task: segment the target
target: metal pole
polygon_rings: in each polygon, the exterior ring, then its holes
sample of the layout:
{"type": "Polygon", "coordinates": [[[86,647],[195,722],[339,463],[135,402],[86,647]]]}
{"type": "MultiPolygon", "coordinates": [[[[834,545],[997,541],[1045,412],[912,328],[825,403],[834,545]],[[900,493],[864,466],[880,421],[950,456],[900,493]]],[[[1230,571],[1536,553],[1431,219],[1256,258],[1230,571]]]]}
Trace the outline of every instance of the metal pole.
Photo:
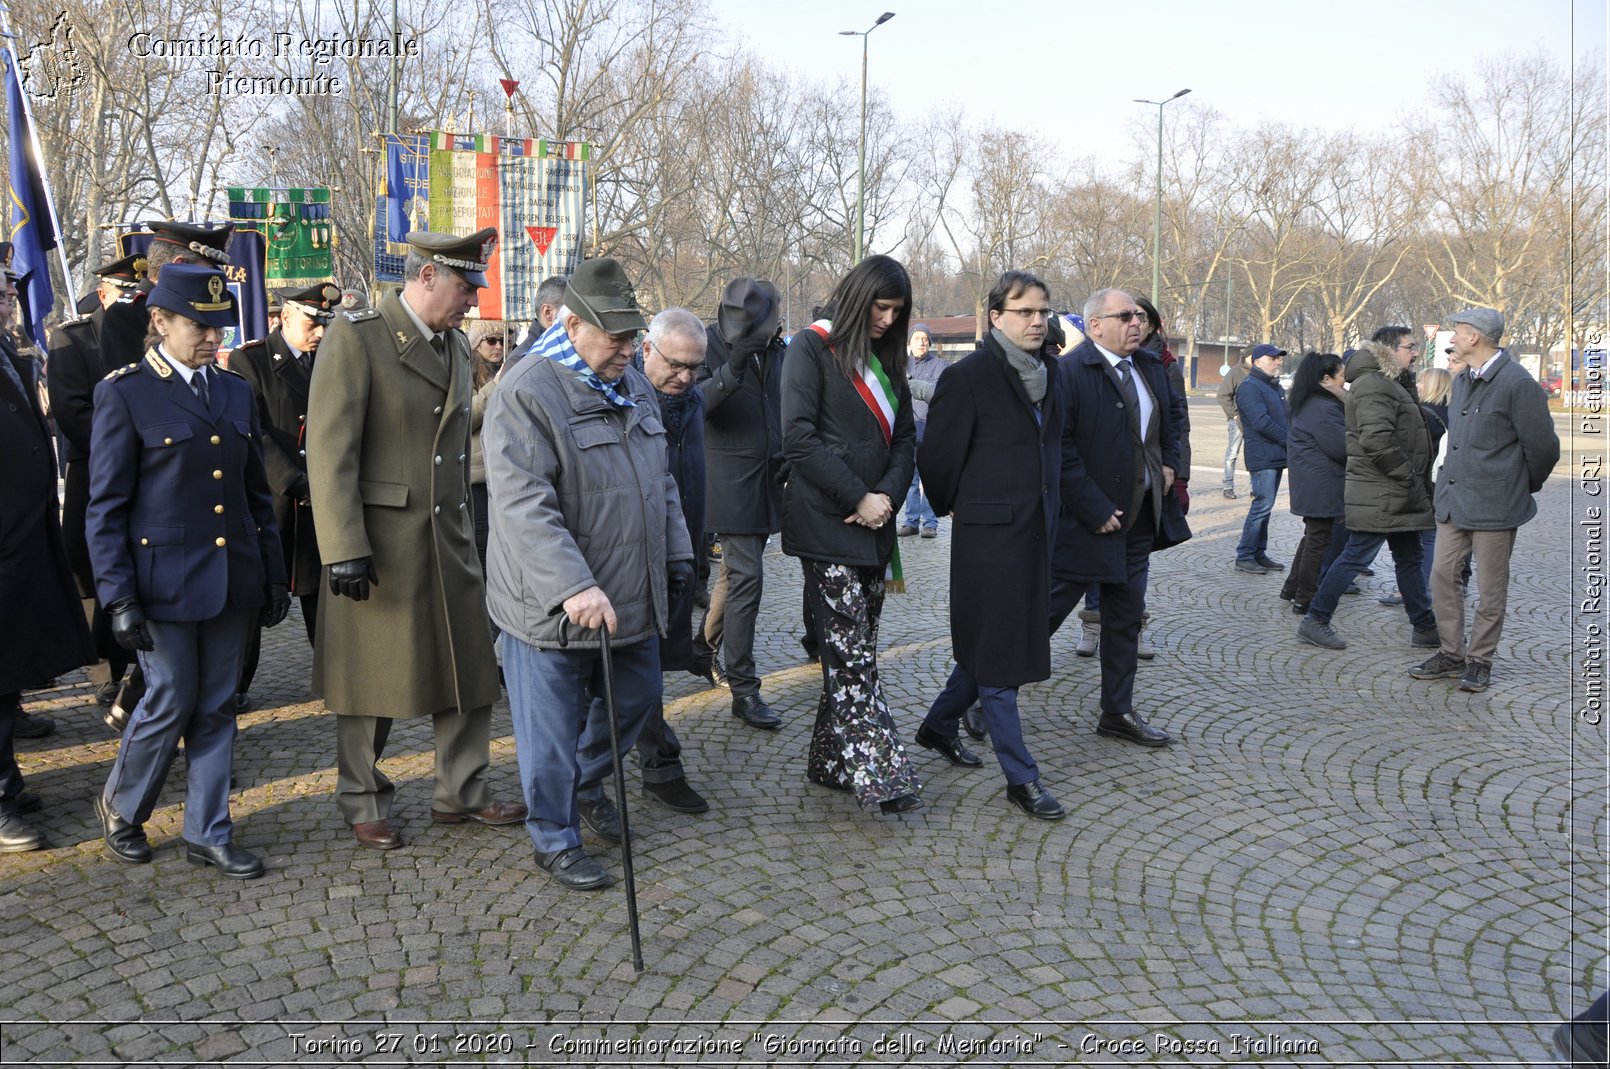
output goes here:
{"type": "Polygon", "coordinates": [[[400,25],[398,0],[392,0],[391,9],[391,30],[392,36],[391,59],[389,73],[388,132],[394,135],[398,134],[400,64],[398,44],[400,37],[400,25]]]}
{"type": "Polygon", "coordinates": [[[29,134],[29,146],[12,146],[11,151],[30,151],[39,174],[55,245],[66,291],[63,303],[65,311],[64,320],[74,320],[82,317],[77,313],[75,288],[66,256],[61,226],[38,138],[37,129],[22,81],[22,71],[13,43],[14,37],[9,20],[9,8],[0,3],[0,29],[5,37],[13,74],[17,80],[23,115],[29,134]]]}
{"type": "Polygon", "coordinates": [[[1155,308],[1157,304],[1160,287],[1160,256],[1163,146],[1163,112],[1166,101],[1158,104],[1156,175],[1156,195],[1154,209],[1154,237],[1152,263],[1152,281],[1150,299],[1155,308]]]}
{"type": "Polygon", "coordinates": [[[857,215],[853,261],[858,264],[863,257],[864,229],[864,171],[866,147],[866,124],[868,68],[868,43],[869,31],[861,34],[863,41],[863,63],[861,97],[859,154],[858,159],[856,211],[857,215]]]}

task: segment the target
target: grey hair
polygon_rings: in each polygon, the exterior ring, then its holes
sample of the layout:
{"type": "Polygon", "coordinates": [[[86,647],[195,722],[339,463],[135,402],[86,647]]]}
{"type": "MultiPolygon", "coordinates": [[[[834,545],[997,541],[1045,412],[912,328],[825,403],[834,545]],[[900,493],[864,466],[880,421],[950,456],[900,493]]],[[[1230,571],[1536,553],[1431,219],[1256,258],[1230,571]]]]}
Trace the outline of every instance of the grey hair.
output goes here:
{"type": "Polygon", "coordinates": [[[649,328],[647,340],[658,350],[662,348],[662,342],[674,335],[702,343],[707,339],[706,327],[702,320],[688,309],[680,307],[670,307],[655,315],[649,328]]]}
{"type": "Polygon", "coordinates": [[[419,279],[423,268],[427,265],[433,265],[439,273],[443,273],[457,277],[461,277],[459,273],[435,260],[430,256],[411,248],[407,254],[404,265],[403,274],[404,283],[419,279]]]}
{"type": "Polygon", "coordinates": [[[1127,300],[1133,300],[1125,289],[1114,287],[1108,287],[1097,291],[1088,298],[1084,305],[1082,314],[1085,321],[1088,325],[1092,319],[1100,314],[1110,296],[1116,294],[1123,297],[1127,300]]]}
{"type": "Polygon", "coordinates": [[[568,281],[566,276],[556,275],[546,279],[540,284],[536,293],[534,303],[538,307],[544,304],[550,304],[557,307],[563,303],[564,296],[568,281]]]}

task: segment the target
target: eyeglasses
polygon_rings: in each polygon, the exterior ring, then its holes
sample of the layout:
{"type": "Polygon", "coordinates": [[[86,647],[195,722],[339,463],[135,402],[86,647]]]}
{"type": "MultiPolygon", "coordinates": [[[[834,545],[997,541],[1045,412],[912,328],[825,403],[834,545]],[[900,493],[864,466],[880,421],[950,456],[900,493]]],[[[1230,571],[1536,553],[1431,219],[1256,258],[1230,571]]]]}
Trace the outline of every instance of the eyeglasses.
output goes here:
{"type": "Polygon", "coordinates": [[[1052,313],[1049,308],[1013,308],[1011,309],[1001,309],[1002,313],[1015,315],[1026,323],[1039,319],[1048,320],[1052,313]]]}
{"type": "MultiPolygon", "coordinates": [[[[702,361],[686,363],[670,359],[660,350],[655,347],[655,352],[659,354],[660,359],[672,370],[673,374],[679,376],[683,375],[694,376],[703,365],[702,361]]],[[[647,346],[653,348],[653,342],[648,342],[647,346]]]]}
{"type": "Polygon", "coordinates": [[[1398,351],[1417,352],[1419,347],[1417,343],[1408,342],[1410,343],[1402,343],[1395,347],[1398,351]]]}

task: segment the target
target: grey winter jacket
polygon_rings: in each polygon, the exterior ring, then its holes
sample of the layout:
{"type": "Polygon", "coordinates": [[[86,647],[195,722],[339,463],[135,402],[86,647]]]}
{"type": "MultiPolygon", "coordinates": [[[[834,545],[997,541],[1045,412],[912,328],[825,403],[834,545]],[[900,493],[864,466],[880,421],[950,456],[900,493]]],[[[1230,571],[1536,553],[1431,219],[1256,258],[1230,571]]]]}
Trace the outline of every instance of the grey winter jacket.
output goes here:
{"type": "Polygon", "coordinates": [[[491,513],[487,564],[488,610],[499,627],[540,648],[600,646],[599,634],[564,624],[563,601],[597,584],[610,600],[619,622],[612,642],[620,646],[664,634],[668,617],[666,564],[694,558],[675,483],[668,471],[666,435],[653,389],[641,372],[629,367],[624,378],[634,407],[613,406],[574,372],[549,359],[534,356],[504,375],[489,401],[482,432],[491,513]]]}
{"type": "Polygon", "coordinates": [[[1467,371],[1454,380],[1449,410],[1448,447],[1436,488],[1435,509],[1437,519],[1465,530],[1511,530],[1529,521],[1537,512],[1532,495],[1538,492],[1560,457],[1560,444],[1542,387],[1504,352],[1497,356],[1479,382],[1467,371]]]}

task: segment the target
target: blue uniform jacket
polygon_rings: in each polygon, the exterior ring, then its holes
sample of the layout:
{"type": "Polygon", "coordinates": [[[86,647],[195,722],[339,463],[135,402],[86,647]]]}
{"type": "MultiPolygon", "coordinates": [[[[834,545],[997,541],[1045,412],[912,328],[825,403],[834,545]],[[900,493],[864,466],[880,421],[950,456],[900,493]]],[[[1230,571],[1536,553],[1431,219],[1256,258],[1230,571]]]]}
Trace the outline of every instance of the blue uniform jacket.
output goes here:
{"type": "Polygon", "coordinates": [[[265,584],[287,582],[263,459],[256,403],[251,386],[239,376],[216,367],[210,377],[210,404],[205,406],[160,354],[150,351],[142,362],[113,372],[95,388],[87,533],[97,590],[103,605],[134,597],[151,620],[193,622],[213,619],[228,605],[248,607],[262,603],[265,584]]]}

